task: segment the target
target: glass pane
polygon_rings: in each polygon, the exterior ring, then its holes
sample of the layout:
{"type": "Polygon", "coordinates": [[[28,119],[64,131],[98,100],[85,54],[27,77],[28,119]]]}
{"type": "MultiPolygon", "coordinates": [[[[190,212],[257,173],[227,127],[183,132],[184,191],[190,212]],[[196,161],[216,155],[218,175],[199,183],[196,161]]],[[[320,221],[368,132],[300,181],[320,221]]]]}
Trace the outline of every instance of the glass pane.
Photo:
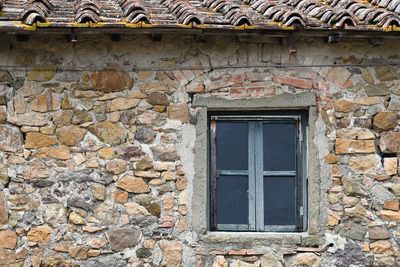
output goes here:
{"type": "Polygon", "coordinates": [[[295,171],[296,153],[296,123],[264,123],[263,128],[263,149],[264,157],[263,162],[265,171],[295,171]]]}
{"type": "Polygon", "coordinates": [[[217,224],[248,224],[248,197],[247,193],[248,189],[248,176],[220,176],[217,180],[217,192],[216,196],[217,200],[217,224]]]}
{"type": "Polygon", "coordinates": [[[217,151],[217,169],[224,170],[248,170],[248,122],[225,122],[221,121],[223,122],[218,122],[217,127],[216,145],[217,151]]]}
{"type": "Polygon", "coordinates": [[[295,204],[296,200],[295,195],[295,176],[291,177],[264,177],[264,219],[265,225],[295,225],[295,215],[296,211],[295,204]]]}

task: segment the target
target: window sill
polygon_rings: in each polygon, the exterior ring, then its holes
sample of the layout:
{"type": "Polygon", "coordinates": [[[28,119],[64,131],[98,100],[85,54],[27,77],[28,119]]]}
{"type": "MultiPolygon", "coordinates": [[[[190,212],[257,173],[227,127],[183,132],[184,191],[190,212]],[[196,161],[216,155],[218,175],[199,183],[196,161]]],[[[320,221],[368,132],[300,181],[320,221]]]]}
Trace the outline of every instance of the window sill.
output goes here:
{"type": "Polygon", "coordinates": [[[271,244],[284,245],[301,245],[304,239],[306,239],[311,236],[307,232],[297,233],[290,233],[268,232],[209,232],[201,236],[201,240],[206,243],[226,243],[224,244],[232,243],[239,244],[250,243],[253,245],[267,245],[271,244]]]}

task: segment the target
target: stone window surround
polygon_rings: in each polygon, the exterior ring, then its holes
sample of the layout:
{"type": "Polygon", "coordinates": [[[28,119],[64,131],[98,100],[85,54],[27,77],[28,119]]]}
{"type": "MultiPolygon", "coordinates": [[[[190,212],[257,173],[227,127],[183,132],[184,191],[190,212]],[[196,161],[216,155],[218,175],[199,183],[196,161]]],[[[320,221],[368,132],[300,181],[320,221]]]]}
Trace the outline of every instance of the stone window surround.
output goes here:
{"type": "Polygon", "coordinates": [[[320,187],[321,186],[319,161],[315,160],[318,154],[314,138],[316,133],[315,124],[317,117],[316,97],[314,93],[310,92],[295,94],[290,94],[286,93],[271,97],[251,99],[228,99],[217,97],[196,95],[193,101],[193,107],[198,109],[196,130],[195,157],[194,163],[195,173],[193,181],[192,210],[192,228],[199,236],[202,241],[209,243],[233,243],[240,244],[250,242],[263,245],[272,244],[303,245],[322,245],[324,242],[323,234],[325,222],[323,220],[323,215],[321,210],[320,187]],[[207,230],[209,221],[208,210],[209,203],[208,198],[208,130],[207,111],[256,110],[308,110],[307,143],[307,180],[307,201],[308,207],[307,213],[308,219],[306,232],[296,233],[254,232],[216,232],[207,230]]]}

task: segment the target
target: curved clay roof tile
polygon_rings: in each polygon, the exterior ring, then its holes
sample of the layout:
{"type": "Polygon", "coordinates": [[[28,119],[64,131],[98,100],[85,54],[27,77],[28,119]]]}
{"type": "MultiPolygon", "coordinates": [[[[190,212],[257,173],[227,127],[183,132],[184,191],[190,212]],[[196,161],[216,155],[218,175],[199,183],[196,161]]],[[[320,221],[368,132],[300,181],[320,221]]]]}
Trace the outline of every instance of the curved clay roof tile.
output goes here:
{"type": "Polygon", "coordinates": [[[380,27],[399,26],[400,26],[400,18],[396,13],[392,12],[384,12],[374,18],[374,23],[375,23],[380,27]]]}
{"type": "Polygon", "coordinates": [[[224,16],[225,18],[229,20],[230,24],[236,26],[240,26],[245,24],[250,25],[252,24],[250,18],[242,8],[237,4],[228,0],[205,0],[201,3],[205,6],[212,9],[216,12],[221,12],[224,16]]]}
{"type": "Polygon", "coordinates": [[[127,21],[131,23],[136,23],[141,22],[150,23],[149,17],[150,17],[149,13],[139,0],[121,0],[123,1],[119,1],[119,3],[122,9],[127,21]]]}
{"type": "Polygon", "coordinates": [[[396,7],[400,6],[400,0],[393,0],[388,4],[387,9],[391,11],[397,10],[396,9],[396,7]]]}
{"type": "Polygon", "coordinates": [[[100,21],[100,7],[96,0],[83,0],[81,1],[77,1],[75,5],[75,19],[78,23],[82,23],[90,21],[96,23],[100,21]]]}
{"type": "Polygon", "coordinates": [[[75,20],[79,23],[84,23],[89,21],[92,22],[96,23],[100,21],[99,17],[96,13],[89,9],[85,9],[76,13],[75,20]]]}
{"type": "Polygon", "coordinates": [[[191,23],[195,23],[202,24],[203,22],[203,18],[202,16],[196,8],[189,2],[185,0],[161,0],[160,2],[161,4],[165,4],[168,8],[177,18],[179,23],[182,24],[187,25],[191,23]]]}
{"type": "Polygon", "coordinates": [[[285,26],[292,26],[297,24],[299,25],[306,26],[306,20],[300,13],[296,12],[286,12],[281,19],[285,26]]]}
{"type": "Polygon", "coordinates": [[[36,22],[38,21],[45,22],[48,15],[53,6],[48,0],[32,0],[27,3],[25,7],[20,14],[20,18],[23,23],[28,25],[32,25],[36,22]]]}

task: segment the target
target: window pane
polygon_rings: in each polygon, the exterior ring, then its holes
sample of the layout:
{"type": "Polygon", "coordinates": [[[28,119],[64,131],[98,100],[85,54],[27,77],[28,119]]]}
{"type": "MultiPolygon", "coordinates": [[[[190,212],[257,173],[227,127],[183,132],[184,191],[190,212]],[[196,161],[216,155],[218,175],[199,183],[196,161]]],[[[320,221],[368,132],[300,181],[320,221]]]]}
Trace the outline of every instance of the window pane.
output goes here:
{"type": "Polygon", "coordinates": [[[216,145],[217,149],[217,169],[224,170],[248,170],[248,122],[218,122],[217,127],[216,145]]]}
{"type": "Polygon", "coordinates": [[[264,123],[263,128],[263,151],[264,157],[263,162],[265,171],[295,171],[296,153],[296,123],[264,123]]]}
{"type": "Polygon", "coordinates": [[[248,197],[247,193],[248,189],[248,176],[220,176],[217,180],[217,224],[248,224],[248,197]]]}
{"type": "Polygon", "coordinates": [[[295,215],[296,211],[295,204],[296,200],[295,195],[295,176],[291,177],[264,177],[264,219],[265,225],[295,225],[295,215]]]}

